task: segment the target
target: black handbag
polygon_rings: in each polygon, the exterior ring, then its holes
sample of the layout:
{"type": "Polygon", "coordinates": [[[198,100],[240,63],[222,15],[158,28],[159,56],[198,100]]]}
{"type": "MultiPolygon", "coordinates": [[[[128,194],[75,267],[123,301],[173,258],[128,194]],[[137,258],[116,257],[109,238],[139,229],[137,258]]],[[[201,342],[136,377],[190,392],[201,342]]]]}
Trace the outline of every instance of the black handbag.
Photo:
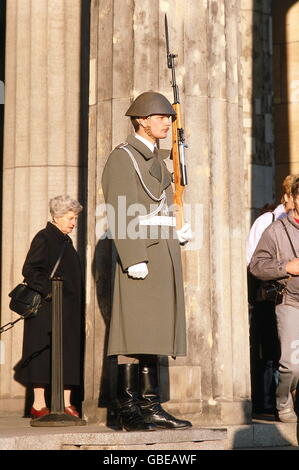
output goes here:
{"type": "Polygon", "coordinates": [[[263,301],[267,301],[275,303],[275,305],[280,305],[278,304],[282,303],[283,298],[283,294],[286,286],[276,281],[263,281],[260,287],[259,294],[259,299],[257,300],[263,301]]]}
{"type": "MultiPolygon", "coordinates": [[[[40,306],[42,302],[42,295],[37,291],[28,286],[25,280],[19,284],[8,294],[11,299],[9,304],[9,308],[16,313],[24,317],[28,318],[36,315],[40,306]]],[[[50,280],[53,278],[62,258],[62,256],[66,246],[66,242],[64,242],[58,259],[57,260],[50,276],[50,280]]]]}
{"type": "Polygon", "coordinates": [[[36,315],[42,301],[42,297],[40,293],[36,291],[31,288],[24,282],[18,285],[8,294],[11,299],[9,305],[10,309],[15,312],[22,316],[26,316],[27,317],[36,315]]]}

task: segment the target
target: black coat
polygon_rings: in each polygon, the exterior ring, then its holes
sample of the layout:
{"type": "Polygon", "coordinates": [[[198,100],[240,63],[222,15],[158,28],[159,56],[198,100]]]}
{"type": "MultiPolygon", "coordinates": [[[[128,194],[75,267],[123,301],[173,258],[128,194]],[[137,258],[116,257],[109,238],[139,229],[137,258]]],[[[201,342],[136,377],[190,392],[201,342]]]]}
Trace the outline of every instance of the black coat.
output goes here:
{"type": "MultiPolygon", "coordinates": [[[[51,282],[49,278],[63,245],[66,241],[66,245],[61,262],[56,272],[56,276],[60,276],[64,279],[63,288],[63,353],[64,375],[64,385],[80,385],[83,348],[82,343],[83,310],[82,305],[82,278],[79,257],[73,246],[72,241],[68,236],[63,234],[56,226],[48,222],[46,228],[38,232],[32,242],[23,267],[23,275],[29,286],[40,292],[44,298],[51,292],[51,282]]],[[[24,384],[49,384],[51,380],[50,372],[51,358],[50,342],[51,340],[52,304],[51,300],[44,300],[36,317],[26,319],[24,323],[24,331],[22,359],[16,367],[15,379],[24,384]]]]}

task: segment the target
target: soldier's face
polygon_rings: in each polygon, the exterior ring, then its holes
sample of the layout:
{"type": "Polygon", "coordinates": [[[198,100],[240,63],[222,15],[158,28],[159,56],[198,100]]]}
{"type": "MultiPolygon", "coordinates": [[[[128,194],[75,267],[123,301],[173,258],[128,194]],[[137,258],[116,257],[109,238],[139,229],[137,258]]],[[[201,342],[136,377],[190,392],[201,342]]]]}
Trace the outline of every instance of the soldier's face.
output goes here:
{"type": "Polygon", "coordinates": [[[137,118],[145,137],[150,139],[154,141],[158,139],[162,139],[166,138],[171,124],[171,119],[170,115],[153,115],[143,118],[137,118]]]}
{"type": "Polygon", "coordinates": [[[171,125],[171,122],[170,115],[152,115],[147,118],[149,127],[154,138],[159,139],[163,139],[167,137],[168,132],[171,125]]]}

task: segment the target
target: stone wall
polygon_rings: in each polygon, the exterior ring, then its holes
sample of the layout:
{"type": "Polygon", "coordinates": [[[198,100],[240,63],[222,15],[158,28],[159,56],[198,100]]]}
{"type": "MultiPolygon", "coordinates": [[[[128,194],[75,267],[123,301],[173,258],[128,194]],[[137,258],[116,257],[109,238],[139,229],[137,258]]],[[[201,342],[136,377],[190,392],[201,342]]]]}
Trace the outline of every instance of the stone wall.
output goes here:
{"type": "Polygon", "coordinates": [[[298,156],[299,150],[299,59],[299,33],[298,29],[299,13],[299,2],[294,0],[288,0],[281,2],[275,0],[273,3],[273,41],[274,45],[273,49],[274,93],[274,109],[275,143],[276,183],[276,193],[279,197],[281,190],[281,183],[287,174],[294,173],[299,173],[299,160],[298,156]]]}
{"type": "Polygon", "coordinates": [[[272,27],[271,0],[243,0],[241,17],[242,39],[242,65],[244,86],[243,93],[243,116],[245,151],[245,166],[248,171],[245,190],[246,198],[247,231],[258,214],[259,210],[264,204],[273,202],[275,197],[274,178],[274,152],[272,106],[273,89],[272,66],[272,27]]]}

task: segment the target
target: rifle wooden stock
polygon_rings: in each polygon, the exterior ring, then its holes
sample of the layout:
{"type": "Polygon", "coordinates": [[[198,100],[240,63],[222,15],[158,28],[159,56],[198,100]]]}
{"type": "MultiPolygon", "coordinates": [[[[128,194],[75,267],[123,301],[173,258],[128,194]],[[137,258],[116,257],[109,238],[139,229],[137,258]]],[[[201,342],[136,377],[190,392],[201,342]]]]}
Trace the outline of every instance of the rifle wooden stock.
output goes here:
{"type": "Polygon", "coordinates": [[[185,188],[181,183],[181,174],[180,155],[179,148],[178,129],[182,129],[181,115],[180,104],[176,102],[173,107],[176,112],[176,118],[172,122],[172,147],[173,173],[174,184],[175,188],[174,193],[174,200],[176,220],[176,226],[179,230],[184,224],[183,201],[183,192],[185,188]]]}

